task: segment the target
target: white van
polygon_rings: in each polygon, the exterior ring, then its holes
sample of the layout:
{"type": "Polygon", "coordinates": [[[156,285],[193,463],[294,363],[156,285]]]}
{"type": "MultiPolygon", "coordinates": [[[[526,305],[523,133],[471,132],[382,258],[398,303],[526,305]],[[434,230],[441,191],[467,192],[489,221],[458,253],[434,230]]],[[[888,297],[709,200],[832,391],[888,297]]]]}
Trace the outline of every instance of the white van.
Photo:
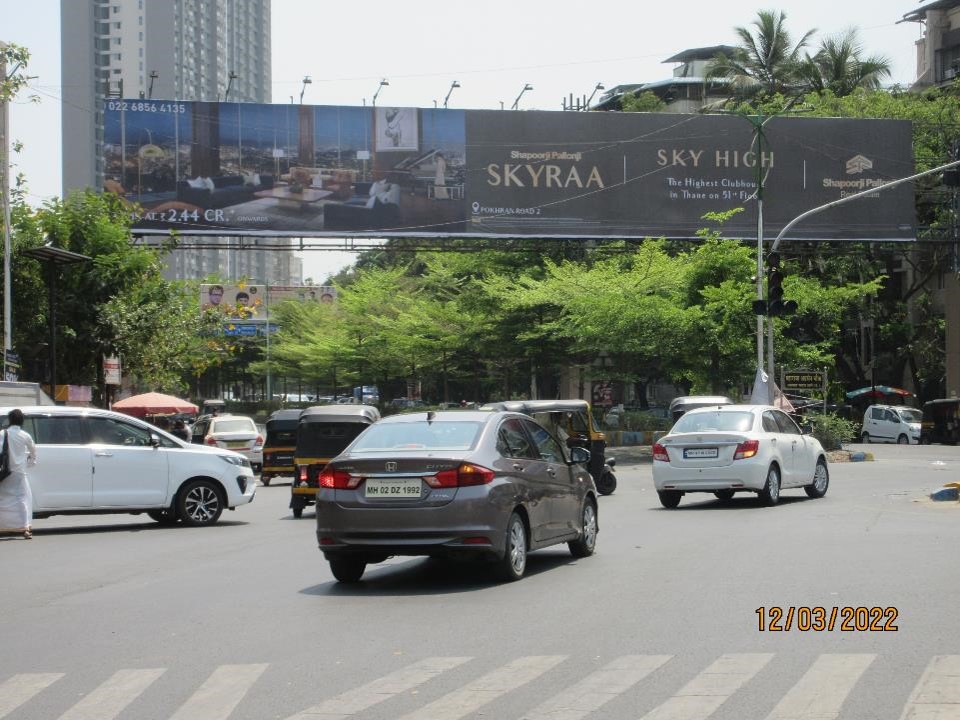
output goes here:
{"type": "Polygon", "coordinates": [[[903,444],[920,444],[922,412],[917,409],[903,406],[871,405],[867,409],[864,415],[861,439],[863,443],[884,442],[903,444]]]}

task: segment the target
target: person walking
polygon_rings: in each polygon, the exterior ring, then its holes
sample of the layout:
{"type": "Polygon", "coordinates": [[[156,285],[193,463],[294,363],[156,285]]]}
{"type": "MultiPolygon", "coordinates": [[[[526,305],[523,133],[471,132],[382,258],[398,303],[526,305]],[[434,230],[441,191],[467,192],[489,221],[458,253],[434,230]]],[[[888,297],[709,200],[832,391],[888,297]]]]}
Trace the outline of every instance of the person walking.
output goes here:
{"type": "Polygon", "coordinates": [[[24,418],[23,412],[19,409],[13,409],[8,413],[9,427],[0,434],[0,445],[6,439],[9,461],[10,475],[0,481],[0,532],[11,532],[22,533],[25,539],[32,539],[32,496],[27,475],[27,468],[35,465],[37,458],[36,446],[32,437],[22,429],[24,418]]]}

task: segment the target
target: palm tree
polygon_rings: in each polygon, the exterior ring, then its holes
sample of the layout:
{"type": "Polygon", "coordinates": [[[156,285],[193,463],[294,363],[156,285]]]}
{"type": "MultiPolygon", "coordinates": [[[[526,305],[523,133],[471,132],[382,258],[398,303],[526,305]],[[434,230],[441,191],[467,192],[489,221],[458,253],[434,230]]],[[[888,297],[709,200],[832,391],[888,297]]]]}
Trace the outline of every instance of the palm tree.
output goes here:
{"type": "Polygon", "coordinates": [[[852,28],[836,36],[827,38],[821,41],[820,49],[812,58],[808,53],[799,70],[800,79],[806,90],[821,93],[828,90],[838,96],[847,96],[859,88],[874,90],[879,88],[883,78],[891,76],[891,62],[884,56],[863,57],[863,49],[859,41],[857,30],[852,28]]]}
{"type": "Polygon", "coordinates": [[[769,95],[778,93],[791,94],[798,90],[797,71],[801,63],[800,53],[815,30],[808,31],[794,44],[785,26],[786,14],[781,11],[759,11],[751,27],[736,27],[735,31],[740,39],[740,44],[730,56],[719,54],[708,65],[707,78],[728,78],[735,93],[740,96],[769,95]]]}

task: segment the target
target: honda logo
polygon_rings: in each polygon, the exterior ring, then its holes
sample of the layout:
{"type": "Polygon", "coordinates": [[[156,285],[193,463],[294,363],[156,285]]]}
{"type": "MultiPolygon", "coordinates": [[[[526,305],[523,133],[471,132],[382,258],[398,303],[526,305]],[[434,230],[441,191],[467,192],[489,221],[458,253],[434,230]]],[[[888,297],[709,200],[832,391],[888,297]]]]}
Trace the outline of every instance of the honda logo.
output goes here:
{"type": "Polygon", "coordinates": [[[395,462],[389,461],[385,463],[385,467],[387,472],[395,472],[397,469],[397,463],[395,462]]]}

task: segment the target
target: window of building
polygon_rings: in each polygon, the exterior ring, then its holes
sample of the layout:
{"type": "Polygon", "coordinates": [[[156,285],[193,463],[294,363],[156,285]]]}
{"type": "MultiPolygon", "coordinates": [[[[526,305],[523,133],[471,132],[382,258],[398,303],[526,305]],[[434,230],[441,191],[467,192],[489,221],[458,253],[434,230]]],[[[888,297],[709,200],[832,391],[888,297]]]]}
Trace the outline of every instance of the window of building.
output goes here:
{"type": "Polygon", "coordinates": [[[120,30],[121,28],[121,22],[115,22],[114,21],[113,26],[115,30],[120,30]]]}
{"type": "Polygon", "coordinates": [[[112,73],[115,75],[118,75],[122,73],[122,70],[118,68],[117,69],[113,69],[112,73]]]}

